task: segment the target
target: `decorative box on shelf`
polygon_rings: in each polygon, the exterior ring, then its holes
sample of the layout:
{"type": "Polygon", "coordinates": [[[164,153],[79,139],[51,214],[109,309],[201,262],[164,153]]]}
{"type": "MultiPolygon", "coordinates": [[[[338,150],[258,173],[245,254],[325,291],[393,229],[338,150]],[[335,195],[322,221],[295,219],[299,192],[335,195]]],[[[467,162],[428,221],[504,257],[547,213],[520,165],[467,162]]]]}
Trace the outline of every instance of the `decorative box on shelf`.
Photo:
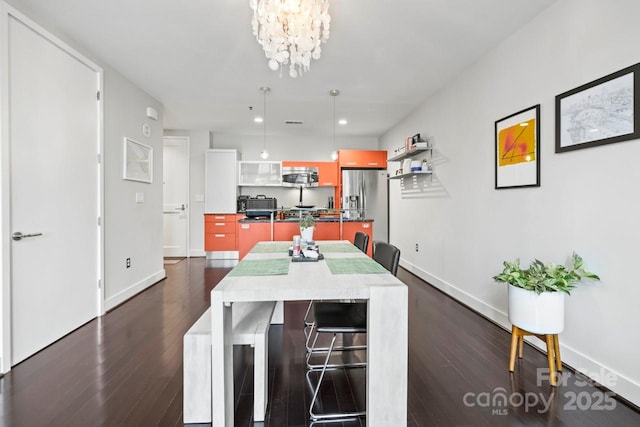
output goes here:
{"type": "Polygon", "coordinates": [[[408,140],[403,151],[399,148],[394,150],[394,156],[388,159],[388,161],[400,161],[406,158],[412,157],[424,152],[432,150],[432,144],[427,140],[420,139],[414,140],[414,136],[407,139],[408,140]]]}

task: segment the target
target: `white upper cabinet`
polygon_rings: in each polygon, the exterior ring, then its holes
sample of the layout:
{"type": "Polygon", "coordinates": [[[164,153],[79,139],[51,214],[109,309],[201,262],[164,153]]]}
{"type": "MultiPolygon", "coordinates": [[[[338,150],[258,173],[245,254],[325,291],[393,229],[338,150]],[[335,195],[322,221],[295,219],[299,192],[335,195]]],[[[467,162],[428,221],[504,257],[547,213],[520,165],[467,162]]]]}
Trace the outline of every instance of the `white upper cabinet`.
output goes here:
{"type": "Polygon", "coordinates": [[[237,168],[238,151],[234,149],[209,149],[206,154],[205,213],[235,213],[237,206],[237,168]]]}
{"type": "Polygon", "coordinates": [[[241,186],[282,186],[282,163],[274,161],[240,161],[238,170],[238,184],[241,186]]]}

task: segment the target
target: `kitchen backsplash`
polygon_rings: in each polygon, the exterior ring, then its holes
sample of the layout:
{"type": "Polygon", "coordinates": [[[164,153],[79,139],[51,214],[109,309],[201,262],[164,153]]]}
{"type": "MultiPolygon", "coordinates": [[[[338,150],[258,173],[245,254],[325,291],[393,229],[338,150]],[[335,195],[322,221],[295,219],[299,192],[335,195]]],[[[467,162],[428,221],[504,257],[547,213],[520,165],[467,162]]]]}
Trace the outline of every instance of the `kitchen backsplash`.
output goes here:
{"type": "MultiPolygon", "coordinates": [[[[300,192],[299,188],[271,187],[240,187],[239,195],[247,195],[253,197],[260,195],[264,195],[268,197],[275,197],[278,203],[278,207],[293,207],[299,204],[299,200],[300,192]]],[[[316,187],[314,188],[307,188],[303,189],[303,204],[323,208],[328,207],[328,198],[334,196],[334,187],[316,187]]]]}

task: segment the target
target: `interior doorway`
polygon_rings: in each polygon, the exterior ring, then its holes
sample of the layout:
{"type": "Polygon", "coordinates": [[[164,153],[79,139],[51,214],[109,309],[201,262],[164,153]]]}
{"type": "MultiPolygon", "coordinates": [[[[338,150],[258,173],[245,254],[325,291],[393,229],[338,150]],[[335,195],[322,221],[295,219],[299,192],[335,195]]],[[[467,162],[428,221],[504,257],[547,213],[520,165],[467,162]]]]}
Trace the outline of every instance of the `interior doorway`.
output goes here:
{"type": "Polygon", "coordinates": [[[17,12],[8,11],[3,37],[7,35],[6,87],[8,91],[8,113],[3,114],[2,121],[11,129],[2,142],[7,145],[9,175],[8,198],[4,198],[9,215],[10,252],[3,255],[9,266],[9,281],[3,276],[3,286],[10,286],[10,298],[3,298],[3,321],[10,326],[3,329],[3,372],[102,313],[103,294],[101,289],[102,237],[99,221],[101,214],[101,173],[99,157],[101,144],[102,105],[99,94],[102,86],[102,69],[17,12]]]}
{"type": "Polygon", "coordinates": [[[164,137],[163,142],[163,251],[164,257],[189,257],[189,236],[189,143],[189,137],[164,137]]]}

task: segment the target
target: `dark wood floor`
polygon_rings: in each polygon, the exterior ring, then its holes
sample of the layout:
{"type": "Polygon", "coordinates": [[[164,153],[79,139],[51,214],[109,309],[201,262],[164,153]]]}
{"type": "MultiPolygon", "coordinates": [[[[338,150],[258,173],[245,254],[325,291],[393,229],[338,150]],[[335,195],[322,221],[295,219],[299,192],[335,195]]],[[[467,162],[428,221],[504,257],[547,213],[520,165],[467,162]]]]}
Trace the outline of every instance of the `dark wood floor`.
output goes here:
{"type": "MultiPolygon", "coordinates": [[[[182,424],[182,335],[209,305],[210,291],[229,270],[209,267],[204,259],[192,259],[166,266],[168,278],[99,319],[93,321],[20,364],[0,380],[0,425],[8,426],[173,426],[182,424]]],[[[507,372],[509,334],[403,270],[397,276],[409,286],[409,371],[408,426],[450,426],[627,426],[640,425],[640,414],[569,373],[565,383],[554,389],[546,382],[536,384],[536,369],[546,366],[546,356],[525,345],[525,358],[519,362],[514,376],[507,372]]],[[[234,353],[238,368],[235,377],[237,396],[236,426],[308,426],[307,406],[309,398],[304,378],[303,342],[300,327],[305,303],[293,303],[286,306],[286,325],[272,327],[270,334],[270,405],[265,423],[252,423],[251,348],[237,347],[234,353]]],[[[355,372],[348,377],[339,373],[332,376],[323,392],[324,409],[363,406],[364,374],[355,372]]]]}

